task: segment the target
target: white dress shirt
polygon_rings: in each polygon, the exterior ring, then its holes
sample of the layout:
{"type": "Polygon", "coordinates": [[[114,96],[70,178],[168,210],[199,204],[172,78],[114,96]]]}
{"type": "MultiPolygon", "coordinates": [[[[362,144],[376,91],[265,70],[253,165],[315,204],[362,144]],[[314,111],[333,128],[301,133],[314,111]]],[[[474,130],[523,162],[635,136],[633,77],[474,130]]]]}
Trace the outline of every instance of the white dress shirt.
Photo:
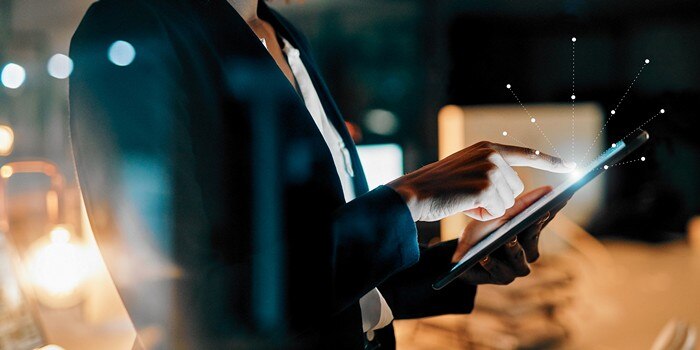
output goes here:
{"type": "MultiPolygon", "coordinates": [[[[315,123],[323,137],[331,153],[343,191],[345,201],[349,202],[355,198],[355,192],[353,182],[354,173],[349,152],[338,132],[327,116],[311,79],[300,57],[300,51],[292,46],[286,39],[282,38],[283,51],[286,55],[288,63],[293,73],[306,106],[315,123]]],[[[368,338],[373,338],[372,331],[385,327],[393,320],[392,312],[379,290],[375,288],[360,299],[360,304],[362,317],[363,331],[368,333],[368,338]]],[[[265,40],[261,39],[262,44],[267,48],[265,40]]]]}

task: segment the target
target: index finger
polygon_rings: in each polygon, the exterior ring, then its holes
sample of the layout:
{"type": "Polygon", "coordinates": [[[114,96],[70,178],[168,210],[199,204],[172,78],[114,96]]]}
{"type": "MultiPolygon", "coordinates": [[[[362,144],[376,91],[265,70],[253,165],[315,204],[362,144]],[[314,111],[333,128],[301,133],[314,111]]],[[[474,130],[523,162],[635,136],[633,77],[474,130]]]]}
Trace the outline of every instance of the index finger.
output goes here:
{"type": "Polygon", "coordinates": [[[528,148],[509,145],[493,144],[494,148],[498,151],[507,163],[512,166],[525,166],[557,173],[568,173],[574,170],[576,166],[576,162],[565,161],[558,157],[553,156],[528,148]]]}

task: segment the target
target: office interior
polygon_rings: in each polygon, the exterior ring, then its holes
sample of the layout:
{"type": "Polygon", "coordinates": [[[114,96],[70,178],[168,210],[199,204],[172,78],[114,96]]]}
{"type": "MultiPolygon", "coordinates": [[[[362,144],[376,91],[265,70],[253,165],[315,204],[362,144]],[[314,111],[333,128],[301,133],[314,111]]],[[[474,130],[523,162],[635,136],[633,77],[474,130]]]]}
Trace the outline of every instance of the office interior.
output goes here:
{"type": "MultiPolygon", "coordinates": [[[[506,286],[480,285],[473,313],[394,321],[398,349],[694,349],[700,320],[700,122],[697,106],[700,99],[700,5],[697,1],[565,0],[510,1],[506,0],[310,0],[270,3],[304,32],[358,147],[371,189],[481,140],[525,146],[584,164],[639,127],[649,132],[652,138],[622,164],[613,166],[579,192],[541,235],[542,255],[530,275],[506,286]]],[[[0,216],[0,349],[131,349],[137,334],[144,349],[157,348],[164,334],[157,326],[135,330],[102,255],[105,248],[95,240],[77,184],[68,129],[68,79],[72,64],[67,56],[71,37],[92,0],[0,0],[0,216]]],[[[427,245],[458,237],[468,219],[458,215],[435,223],[418,223],[419,241],[427,245]]],[[[562,183],[563,176],[526,169],[518,170],[527,188],[562,183]]]]}

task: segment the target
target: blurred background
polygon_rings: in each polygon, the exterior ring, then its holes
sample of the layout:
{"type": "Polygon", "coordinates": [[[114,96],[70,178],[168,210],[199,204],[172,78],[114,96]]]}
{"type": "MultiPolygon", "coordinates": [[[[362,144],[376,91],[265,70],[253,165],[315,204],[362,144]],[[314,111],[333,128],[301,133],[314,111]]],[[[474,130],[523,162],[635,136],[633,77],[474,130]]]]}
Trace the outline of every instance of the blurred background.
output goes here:
{"type": "MultiPolygon", "coordinates": [[[[696,107],[700,97],[700,1],[506,0],[308,0],[301,3],[271,3],[308,35],[318,62],[359,146],[372,188],[480,140],[523,145],[585,164],[606,148],[643,124],[652,139],[630,159],[644,160],[614,167],[578,194],[543,237],[544,255],[531,276],[506,287],[481,287],[474,315],[396,321],[400,349],[514,349],[531,348],[616,349],[671,348],[691,337],[700,317],[700,139],[696,135],[700,121],[696,107]],[[539,120],[536,128],[529,122],[532,116],[539,120]]],[[[133,343],[134,331],[105,268],[87,223],[75,180],[68,136],[67,78],[72,68],[67,56],[70,38],[92,0],[0,0],[0,215],[3,234],[0,240],[0,349],[30,349],[52,343],[68,349],[126,349],[133,343]]],[[[466,220],[461,217],[419,226],[420,241],[426,244],[458,236],[466,220]]],[[[560,183],[561,179],[523,170],[522,175],[528,187],[560,183]]],[[[143,343],[158,342],[158,330],[151,331],[152,337],[143,343]]]]}

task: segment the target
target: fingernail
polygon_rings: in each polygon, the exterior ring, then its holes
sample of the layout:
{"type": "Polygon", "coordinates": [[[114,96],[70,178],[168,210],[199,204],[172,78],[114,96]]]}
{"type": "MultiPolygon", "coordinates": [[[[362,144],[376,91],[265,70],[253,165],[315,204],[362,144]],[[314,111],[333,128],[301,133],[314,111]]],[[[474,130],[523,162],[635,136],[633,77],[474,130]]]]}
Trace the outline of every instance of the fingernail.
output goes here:
{"type": "Polygon", "coordinates": [[[570,161],[564,161],[563,165],[567,168],[572,169],[576,168],[577,165],[576,162],[570,161]]]}

